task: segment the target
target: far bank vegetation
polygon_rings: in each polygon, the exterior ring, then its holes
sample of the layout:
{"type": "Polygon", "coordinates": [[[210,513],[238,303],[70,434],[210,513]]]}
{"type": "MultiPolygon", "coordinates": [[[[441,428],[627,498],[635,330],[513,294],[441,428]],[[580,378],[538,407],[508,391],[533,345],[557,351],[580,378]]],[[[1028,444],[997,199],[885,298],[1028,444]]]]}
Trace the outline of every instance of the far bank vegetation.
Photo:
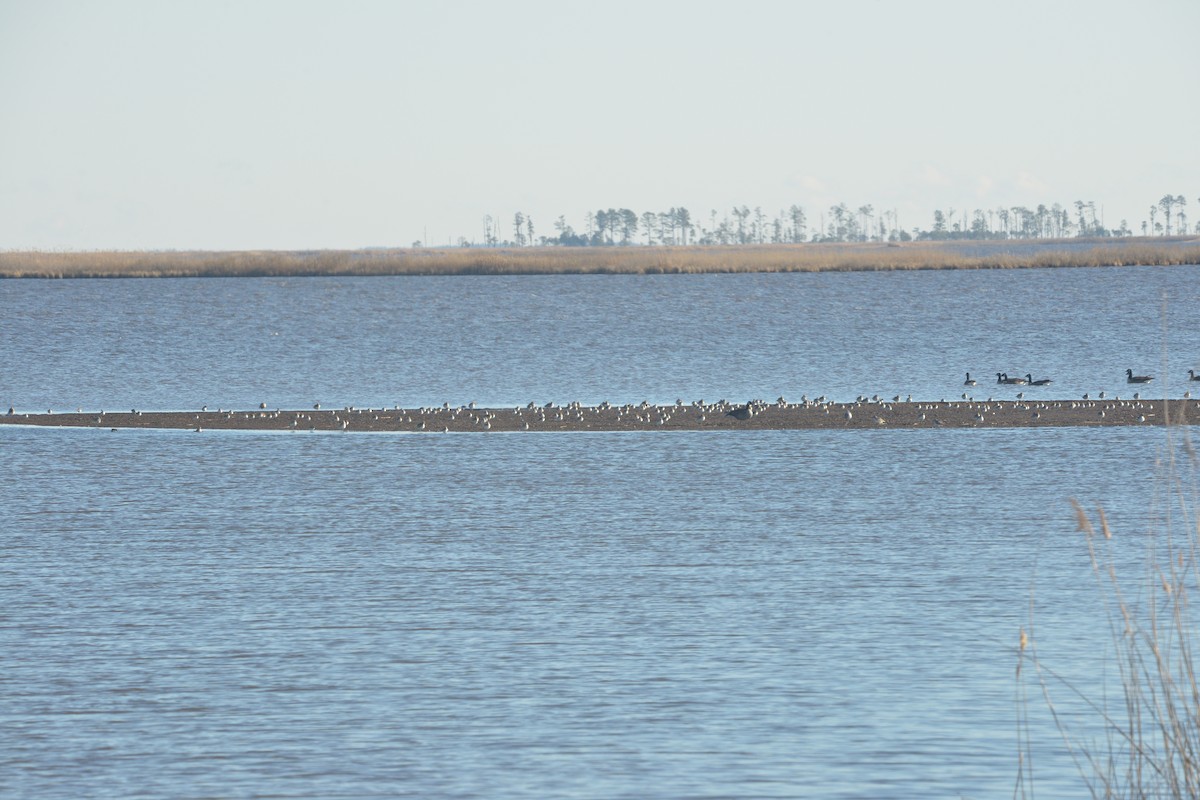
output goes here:
{"type": "Polygon", "coordinates": [[[625,274],[856,271],[944,269],[991,269],[1200,264],[1200,240],[1155,238],[1122,240],[961,243],[948,242],[793,244],[731,246],[615,247],[426,248],[292,251],[109,251],[77,252],[18,251],[0,252],[0,278],[203,277],[373,275],[625,274]]]}

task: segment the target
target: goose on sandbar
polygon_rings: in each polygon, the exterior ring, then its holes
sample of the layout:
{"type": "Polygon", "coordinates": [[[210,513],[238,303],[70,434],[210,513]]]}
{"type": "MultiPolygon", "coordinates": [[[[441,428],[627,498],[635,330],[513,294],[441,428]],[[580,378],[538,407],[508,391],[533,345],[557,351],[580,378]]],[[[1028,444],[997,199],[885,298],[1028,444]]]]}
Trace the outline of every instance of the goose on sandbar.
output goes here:
{"type": "Polygon", "coordinates": [[[1132,384],[1149,383],[1153,378],[1153,376],[1143,375],[1134,375],[1132,369],[1126,369],[1127,377],[1127,383],[1132,384]]]}
{"type": "Polygon", "coordinates": [[[747,405],[738,407],[726,413],[726,416],[730,416],[741,421],[745,421],[753,416],[753,411],[750,405],[748,403],[747,405]]]}

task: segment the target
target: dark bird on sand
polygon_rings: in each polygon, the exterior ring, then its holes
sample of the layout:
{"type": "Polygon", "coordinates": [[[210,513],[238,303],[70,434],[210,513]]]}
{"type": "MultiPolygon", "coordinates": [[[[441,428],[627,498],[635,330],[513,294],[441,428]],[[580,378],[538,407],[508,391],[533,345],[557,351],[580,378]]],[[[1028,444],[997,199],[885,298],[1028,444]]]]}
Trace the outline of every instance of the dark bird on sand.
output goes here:
{"type": "Polygon", "coordinates": [[[1134,375],[1132,369],[1126,369],[1127,377],[1127,383],[1132,384],[1149,383],[1153,378],[1153,376],[1143,375],[1134,375]]]}
{"type": "Polygon", "coordinates": [[[753,415],[753,411],[750,405],[748,403],[747,405],[736,408],[726,413],[726,416],[730,416],[740,421],[744,421],[750,419],[753,415]]]}

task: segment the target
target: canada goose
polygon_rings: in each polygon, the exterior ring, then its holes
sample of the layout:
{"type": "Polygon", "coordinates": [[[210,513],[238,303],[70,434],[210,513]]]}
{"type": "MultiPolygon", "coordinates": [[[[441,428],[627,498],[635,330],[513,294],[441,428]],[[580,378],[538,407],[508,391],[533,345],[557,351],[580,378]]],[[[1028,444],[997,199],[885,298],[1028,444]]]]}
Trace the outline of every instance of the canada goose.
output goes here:
{"type": "Polygon", "coordinates": [[[1052,382],[1051,379],[1042,379],[1034,380],[1031,374],[1027,374],[1026,379],[1029,385],[1036,386],[1043,386],[1048,385],[1052,382]]]}
{"type": "Polygon", "coordinates": [[[1025,378],[1016,377],[1011,379],[1006,373],[998,373],[999,377],[998,383],[1008,384],[1009,385],[1025,385],[1027,382],[1025,378]]]}
{"type": "Polygon", "coordinates": [[[1188,371],[1189,376],[1189,380],[1194,381],[1200,381],[1200,375],[1195,374],[1194,370],[1190,369],[1188,371]]]}
{"type": "Polygon", "coordinates": [[[1127,383],[1132,384],[1137,384],[1150,382],[1153,378],[1153,376],[1148,376],[1144,375],[1140,376],[1134,375],[1132,369],[1127,369],[1127,383]]]}
{"type": "Polygon", "coordinates": [[[969,371],[966,374],[966,379],[963,385],[966,386],[976,386],[977,382],[971,378],[969,371]]]}
{"type": "Polygon", "coordinates": [[[726,413],[726,416],[730,416],[741,421],[745,421],[753,416],[753,411],[750,405],[749,404],[736,408],[726,413]]]}

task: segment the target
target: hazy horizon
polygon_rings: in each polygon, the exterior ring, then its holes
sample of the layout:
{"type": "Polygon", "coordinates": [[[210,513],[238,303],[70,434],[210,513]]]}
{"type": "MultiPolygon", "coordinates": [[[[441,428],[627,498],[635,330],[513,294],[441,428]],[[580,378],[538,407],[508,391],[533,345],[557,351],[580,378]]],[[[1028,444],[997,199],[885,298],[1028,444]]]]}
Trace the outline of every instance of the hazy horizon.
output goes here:
{"type": "Polygon", "coordinates": [[[361,3],[336,7],[310,2],[41,2],[0,1],[0,176],[0,249],[292,249],[453,244],[460,235],[479,242],[488,214],[509,229],[516,211],[533,217],[538,235],[549,235],[559,214],[579,230],[588,211],[624,207],[640,213],[685,206],[699,223],[734,206],[761,207],[770,216],[792,205],[804,206],[812,226],[836,203],[896,212],[902,228],[931,227],[933,211],[1094,202],[1110,229],[1125,219],[1134,233],[1163,194],[1183,194],[1190,222],[1200,221],[1200,110],[1190,96],[1200,56],[1190,39],[1200,27],[1200,4],[1183,0],[1036,3],[883,2],[609,3],[602,7],[547,2],[361,3]]]}

